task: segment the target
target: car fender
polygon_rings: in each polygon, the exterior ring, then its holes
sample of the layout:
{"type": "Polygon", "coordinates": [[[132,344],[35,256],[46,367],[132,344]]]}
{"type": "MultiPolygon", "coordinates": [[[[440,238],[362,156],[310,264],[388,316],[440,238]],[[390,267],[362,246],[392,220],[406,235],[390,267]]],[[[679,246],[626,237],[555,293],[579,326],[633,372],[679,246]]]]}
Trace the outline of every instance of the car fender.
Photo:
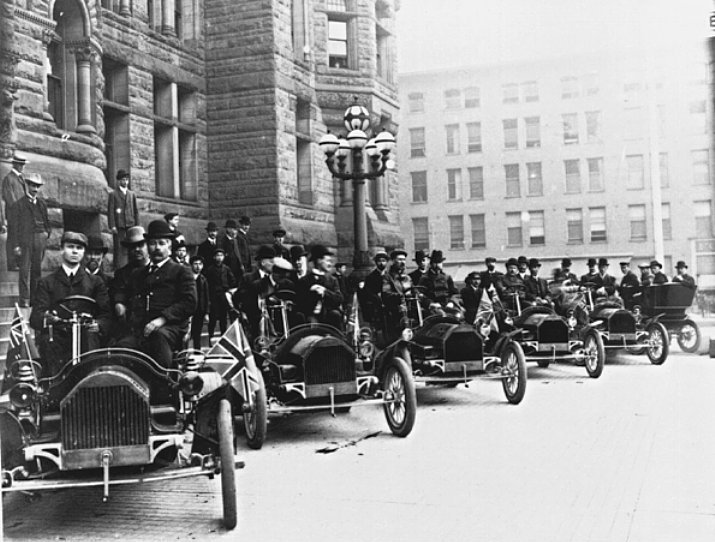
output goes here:
{"type": "Polygon", "coordinates": [[[494,349],[494,353],[497,355],[501,355],[501,353],[506,344],[515,339],[516,336],[522,334],[522,329],[515,329],[507,333],[500,335],[495,344],[494,349]]]}
{"type": "Polygon", "coordinates": [[[192,453],[206,454],[218,452],[218,426],[217,421],[221,399],[228,398],[234,410],[242,404],[242,400],[239,394],[230,386],[226,383],[223,385],[200,397],[196,404],[194,432],[194,438],[192,448],[192,453]]]}

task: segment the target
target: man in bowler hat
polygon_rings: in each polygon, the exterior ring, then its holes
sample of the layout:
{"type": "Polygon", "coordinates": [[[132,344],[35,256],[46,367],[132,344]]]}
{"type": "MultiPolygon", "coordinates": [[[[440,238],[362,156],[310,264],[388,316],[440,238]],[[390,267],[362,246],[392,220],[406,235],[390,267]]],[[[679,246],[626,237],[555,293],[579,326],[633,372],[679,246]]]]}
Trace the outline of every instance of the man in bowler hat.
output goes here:
{"type": "Polygon", "coordinates": [[[413,270],[408,274],[413,284],[413,285],[417,285],[422,277],[427,271],[428,257],[426,253],[422,250],[417,250],[413,259],[417,265],[417,269],[413,270]]]}
{"type": "Polygon", "coordinates": [[[419,286],[424,288],[424,295],[430,300],[444,306],[451,301],[455,301],[455,297],[458,293],[451,276],[443,271],[442,266],[445,259],[441,250],[433,250],[430,256],[430,263],[428,271],[420,280],[419,286]]]}
{"type": "Polygon", "coordinates": [[[277,228],[279,229],[274,230],[272,234],[274,239],[273,244],[273,249],[277,257],[281,257],[287,260],[290,258],[289,250],[283,243],[284,239],[286,235],[286,230],[281,227],[277,228]]]}
{"type": "Polygon", "coordinates": [[[196,255],[201,257],[206,267],[209,266],[213,259],[214,252],[217,246],[218,228],[217,224],[213,221],[209,221],[206,227],[207,237],[203,242],[199,244],[196,255]]]}
{"type": "Polygon", "coordinates": [[[104,273],[103,266],[103,260],[105,255],[108,251],[108,248],[100,235],[89,235],[85,255],[85,266],[89,274],[100,277],[108,286],[109,282],[109,277],[104,273]]]}
{"type": "Polygon", "coordinates": [[[299,280],[296,286],[296,302],[298,309],[305,317],[307,322],[318,322],[328,324],[341,330],[343,329],[343,315],[340,309],[343,302],[343,296],[337,281],[332,273],[333,263],[332,258],[334,254],[323,245],[314,245],[310,251],[310,260],[314,267],[306,276],[299,280]]]}
{"type": "Polygon", "coordinates": [[[695,288],[696,284],[695,279],[690,275],[687,272],[688,267],[685,261],[679,260],[676,265],[676,274],[673,278],[673,282],[678,282],[682,284],[691,288],[695,288]]]}

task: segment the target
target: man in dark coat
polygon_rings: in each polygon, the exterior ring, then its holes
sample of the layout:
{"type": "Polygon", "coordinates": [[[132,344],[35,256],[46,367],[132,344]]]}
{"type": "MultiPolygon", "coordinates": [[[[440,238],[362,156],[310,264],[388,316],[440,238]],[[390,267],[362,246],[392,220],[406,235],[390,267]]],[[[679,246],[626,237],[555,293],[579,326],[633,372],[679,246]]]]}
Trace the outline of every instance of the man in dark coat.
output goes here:
{"type": "Polygon", "coordinates": [[[384,328],[384,309],[381,297],[384,285],[387,280],[387,274],[388,256],[386,252],[382,251],[378,251],[373,258],[376,267],[366,276],[360,295],[360,304],[362,308],[364,318],[380,329],[384,328]]]}
{"type": "Polygon", "coordinates": [[[209,308],[209,295],[208,282],[206,278],[202,273],[204,262],[200,256],[192,256],[189,261],[196,282],[197,296],[197,300],[196,309],[192,317],[190,334],[192,339],[192,345],[194,349],[201,350],[202,345],[201,337],[204,324],[207,320],[207,315],[209,308]]]}
{"type": "Polygon", "coordinates": [[[213,263],[206,268],[204,272],[207,279],[209,296],[209,313],[208,328],[209,342],[213,335],[217,322],[222,336],[226,331],[229,306],[226,293],[237,286],[235,276],[229,267],[224,263],[225,255],[224,249],[219,246],[215,249],[214,254],[212,259],[213,263]]]}
{"type": "Polygon", "coordinates": [[[316,245],[311,248],[310,259],[314,268],[296,284],[296,302],[298,309],[305,317],[307,322],[318,322],[328,324],[343,331],[343,315],[340,309],[343,302],[343,296],[337,281],[332,273],[333,262],[332,261],[333,253],[321,245],[316,245]]]}
{"type": "Polygon", "coordinates": [[[496,258],[492,257],[487,257],[485,260],[486,269],[480,273],[480,286],[485,289],[488,289],[493,286],[495,290],[498,289],[498,285],[503,277],[505,275],[496,269],[496,258]]]}
{"type": "MultiPolygon", "coordinates": [[[[72,332],[70,327],[60,322],[58,315],[61,311],[58,304],[70,296],[79,295],[88,297],[96,301],[96,309],[93,315],[96,322],[82,332],[82,352],[100,347],[100,336],[107,333],[109,326],[109,301],[106,284],[101,278],[89,274],[81,264],[87,244],[87,237],[80,233],[66,231],[61,238],[61,267],[38,281],[37,288],[30,317],[30,323],[37,333],[37,341],[42,360],[44,376],[54,375],[71,357],[72,332]]],[[[65,319],[70,315],[60,314],[65,319]]]]}
{"type": "Polygon", "coordinates": [[[151,264],[145,268],[138,269],[133,272],[126,290],[118,293],[118,302],[128,307],[129,319],[133,334],[119,341],[118,346],[133,348],[146,352],[164,367],[174,367],[173,351],[181,348],[183,339],[189,329],[189,320],[195,311],[197,302],[196,282],[190,269],[174,262],[170,259],[171,243],[175,234],[164,221],[156,220],[148,224],[147,243],[151,260],[151,264]]]}
{"type": "Polygon", "coordinates": [[[230,219],[225,222],[225,232],[218,240],[219,247],[224,251],[225,257],[224,263],[231,271],[234,276],[237,283],[240,283],[245,272],[247,264],[243,261],[243,257],[240,253],[238,241],[238,228],[235,220],[230,219]]]}
{"type": "Polygon", "coordinates": [[[115,271],[114,277],[109,284],[109,290],[110,306],[112,310],[113,320],[110,332],[110,340],[116,341],[130,333],[129,324],[127,320],[126,306],[117,302],[117,293],[126,290],[132,273],[136,270],[148,266],[150,262],[147,248],[144,228],[139,225],[128,229],[122,244],[128,255],[128,264],[115,271]]]}
{"type": "Polygon", "coordinates": [[[549,306],[553,306],[551,296],[546,279],[538,277],[541,265],[538,259],[532,257],[528,264],[530,273],[526,278],[524,282],[525,290],[525,297],[527,301],[534,305],[549,306]]]}
{"type": "Polygon", "coordinates": [[[385,329],[387,341],[392,342],[402,331],[402,318],[408,317],[407,297],[413,295],[413,286],[411,278],[406,272],[406,266],[407,252],[401,249],[395,249],[390,254],[391,264],[386,275],[381,294],[381,298],[385,313],[385,329]]]}
{"type": "Polygon", "coordinates": [[[46,203],[43,198],[38,196],[38,192],[43,182],[39,174],[26,175],[25,181],[27,194],[11,205],[8,212],[8,245],[12,247],[14,255],[20,260],[19,283],[19,300],[20,306],[29,307],[37,282],[41,276],[41,267],[47,241],[51,231],[46,203]]]}
{"type": "Polygon", "coordinates": [[[441,250],[433,250],[430,256],[430,263],[428,271],[420,280],[419,286],[424,288],[424,295],[431,301],[444,306],[451,301],[455,301],[458,293],[451,276],[443,271],[442,265],[445,259],[441,250]]]}
{"type": "Polygon", "coordinates": [[[277,257],[281,257],[289,261],[290,255],[289,250],[283,243],[284,239],[286,235],[286,230],[281,227],[273,231],[272,235],[274,240],[272,247],[277,257]]]}
{"type": "Polygon", "coordinates": [[[651,284],[661,284],[669,282],[667,275],[662,272],[662,264],[656,260],[652,260],[649,267],[653,276],[651,284]]]}
{"type": "Polygon", "coordinates": [[[261,316],[260,302],[276,290],[276,283],[272,275],[273,268],[276,255],[271,245],[261,245],[256,254],[257,267],[250,274],[245,275],[239,291],[234,296],[234,306],[240,306],[249,322],[251,335],[254,340],[259,334],[259,327],[261,316]]]}
{"type": "Polygon", "coordinates": [[[108,252],[108,247],[105,245],[101,235],[90,235],[85,253],[85,267],[88,273],[102,279],[109,288],[110,277],[104,273],[103,264],[104,255],[108,252]]]}
{"type": "Polygon", "coordinates": [[[688,265],[682,260],[677,262],[676,267],[676,274],[673,278],[673,282],[678,282],[682,284],[691,288],[695,288],[696,284],[695,280],[692,276],[687,273],[688,265]]]}
{"type": "Polygon", "coordinates": [[[117,183],[117,187],[109,194],[107,210],[108,225],[114,236],[114,268],[117,269],[125,265],[127,261],[127,255],[123,247],[122,241],[126,239],[127,231],[131,228],[139,224],[139,214],[136,194],[129,189],[130,176],[128,172],[120,169],[116,175],[117,183]]]}
{"type": "Polygon", "coordinates": [[[214,251],[217,247],[218,228],[216,222],[211,221],[206,225],[207,239],[199,244],[196,255],[201,257],[205,264],[207,268],[213,260],[214,251]]]}
{"type": "MultiPolygon", "coordinates": [[[[5,233],[7,228],[8,212],[11,205],[26,195],[26,189],[23,171],[27,161],[26,157],[19,153],[15,152],[12,159],[12,169],[2,180],[0,204],[0,233],[5,233]]],[[[18,261],[9,243],[6,244],[7,265],[9,270],[17,269],[18,265],[18,261]]]]}
{"type": "MultiPolygon", "coordinates": [[[[251,226],[251,219],[247,216],[243,216],[239,218],[236,239],[238,247],[238,252],[242,263],[243,269],[242,274],[249,274],[252,270],[252,264],[250,243],[248,237],[248,233],[251,226]]],[[[237,281],[239,278],[237,275],[237,281]]]]}
{"type": "Polygon", "coordinates": [[[598,263],[598,272],[595,281],[596,286],[595,293],[597,297],[608,297],[613,296],[616,291],[616,278],[608,273],[609,261],[605,258],[599,258],[598,263]]]}
{"type": "Polygon", "coordinates": [[[426,253],[422,250],[416,250],[414,260],[418,268],[409,273],[409,276],[411,280],[413,285],[417,285],[422,277],[427,271],[428,259],[429,259],[426,253]]]}
{"type": "Polygon", "coordinates": [[[560,280],[566,283],[566,285],[578,285],[579,281],[578,277],[573,273],[571,272],[572,260],[567,257],[562,259],[561,266],[559,274],[560,280]]]}
{"type": "Polygon", "coordinates": [[[587,262],[588,272],[580,277],[580,284],[589,283],[596,284],[597,282],[598,273],[596,269],[597,263],[596,258],[589,258],[587,262]]]}
{"type": "Polygon", "coordinates": [[[516,258],[509,258],[506,263],[507,272],[502,278],[500,285],[497,289],[498,295],[503,304],[515,311],[517,307],[516,299],[519,298],[519,306],[523,308],[525,303],[525,284],[519,274],[518,261],[516,258]]]}
{"type": "Polygon", "coordinates": [[[347,263],[343,262],[337,262],[334,271],[334,275],[338,283],[344,299],[341,309],[345,315],[347,314],[352,301],[353,294],[348,284],[347,267],[347,263]]]}
{"type": "Polygon", "coordinates": [[[625,307],[630,310],[633,305],[632,301],[634,295],[638,293],[640,289],[640,281],[634,272],[632,272],[630,268],[630,262],[626,261],[622,261],[620,264],[620,268],[623,275],[620,284],[617,289],[618,292],[624,302],[625,307]]]}
{"type": "Polygon", "coordinates": [[[305,249],[304,246],[299,244],[293,246],[289,249],[290,261],[293,267],[293,271],[291,272],[289,277],[293,282],[297,284],[297,281],[307,275],[308,271],[308,262],[307,258],[308,254],[305,249]]]}
{"type": "Polygon", "coordinates": [[[465,287],[460,290],[460,294],[465,313],[465,321],[470,324],[474,324],[481,300],[482,300],[484,288],[481,282],[481,277],[484,272],[480,273],[473,271],[465,277],[465,287]]]}

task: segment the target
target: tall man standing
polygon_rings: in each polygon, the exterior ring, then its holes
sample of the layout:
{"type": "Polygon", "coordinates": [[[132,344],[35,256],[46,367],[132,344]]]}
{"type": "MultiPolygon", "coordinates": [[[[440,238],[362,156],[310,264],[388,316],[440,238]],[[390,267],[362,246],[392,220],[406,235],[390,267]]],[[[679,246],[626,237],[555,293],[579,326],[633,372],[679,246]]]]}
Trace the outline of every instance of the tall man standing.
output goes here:
{"type": "Polygon", "coordinates": [[[236,220],[228,219],[225,224],[225,233],[219,241],[219,247],[224,251],[225,257],[225,263],[231,271],[235,278],[237,284],[241,282],[247,264],[243,261],[243,257],[240,251],[238,241],[238,230],[236,220]]]}
{"type": "MultiPolygon", "coordinates": [[[[236,239],[238,246],[240,259],[243,267],[242,272],[244,274],[249,274],[252,270],[250,242],[249,244],[248,235],[251,225],[251,219],[247,216],[243,216],[239,218],[238,225],[238,231],[236,235],[236,239]]],[[[240,278],[238,275],[237,280],[240,278]]]]}
{"type": "Polygon", "coordinates": [[[13,253],[20,261],[19,284],[19,300],[20,306],[29,307],[37,282],[41,276],[41,267],[47,241],[51,231],[46,203],[38,194],[43,181],[39,174],[30,174],[25,179],[27,194],[11,205],[8,214],[8,246],[12,247],[13,253]]]}
{"type": "Polygon", "coordinates": [[[114,235],[114,268],[118,269],[126,265],[128,257],[123,242],[126,238],[128,229],[139,225],[139,215],[136,194],[128,188],[131,175],[126,171],[120,169],[116,174],[117,186],[109,195],[107,214],[109,227],[114,235]]]}
{"type": "Polygon", "coordinates": [[[217,247],[218,226],[214,221],[209,221],[206,227],[207,237],[198,247],[196,255],[201,257],[207,267],[212,262],[214,253],[217,247]]]}
{"type": "MultiPolygon", "coordinates": [[[[27,162],[25,156],[16,152],[13,156],[12,161],[12,169],[5,177],[2,182],[0,208],[0,233],[5,233],[7,228],[8,216],[8,212],[11,205],[21,198],[26,195],[26,189],[23,172],[25,166],[27,162]]],[[[18,268],[18,261],[14,253],[13,248],[8,241],[6,246],[7,264],[9,271],[18,268]]]]}

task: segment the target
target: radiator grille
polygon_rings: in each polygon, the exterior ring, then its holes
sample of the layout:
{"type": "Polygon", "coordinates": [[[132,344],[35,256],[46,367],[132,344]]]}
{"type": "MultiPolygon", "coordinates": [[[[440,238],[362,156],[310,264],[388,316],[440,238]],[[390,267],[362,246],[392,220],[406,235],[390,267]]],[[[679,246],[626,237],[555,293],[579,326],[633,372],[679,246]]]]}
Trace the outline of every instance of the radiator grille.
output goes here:
{"type": "Polygon", "coordinates": [[[342,345],[321,346],[312,350],[304,361],[304,370],[305,382],[307,385],[324,384],[355,381],[356,377],[355,359],[353,352],[349,349],[342,345]]]}
{"type": "Polygon", "coordinates": [[[143,398],[127,386],[80,388],[64,405],[61,411],[61,430],[63,447],[67,450],[72,450],[146,444],[149,436],[149,405],[143,398]]]}
{"type": "Polygon", "coordinates": [[[476,332],[470,330],[465,332],[455,332],[450,335],[445,342],[444,349],[445,361],[450,362],[470,361],[482,359],[482,343],[476,332]]]}
{"type": "Polygon", "coordinates": [[[608,320],[608,329],[609,333],[614,333],[631,334],[636,332],[636,325],[634,316],[630,312],[622,310],[614,312],[608,320]]]}
{"type": "Polygon", "coordinates": [[[538,341],[542,343],[568,343],[569,337],[569,331],[568,326],[562,319],[548,319],[543,321],[538,328],[538,341]]]}

